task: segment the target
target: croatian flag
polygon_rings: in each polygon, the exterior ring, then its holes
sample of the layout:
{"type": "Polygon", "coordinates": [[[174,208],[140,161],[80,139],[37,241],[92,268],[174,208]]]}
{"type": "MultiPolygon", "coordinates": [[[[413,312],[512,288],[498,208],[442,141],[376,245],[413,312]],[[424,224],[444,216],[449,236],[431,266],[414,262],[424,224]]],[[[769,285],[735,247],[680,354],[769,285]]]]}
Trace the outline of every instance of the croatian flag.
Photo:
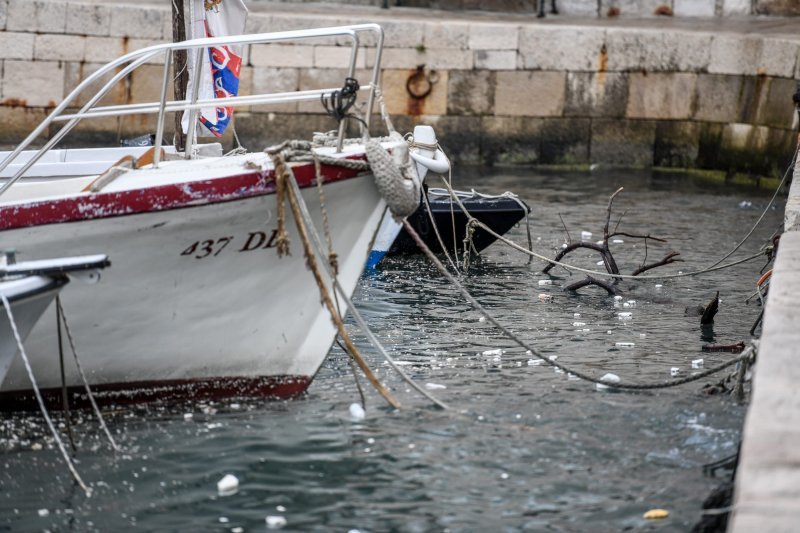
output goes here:
{"type": "MultiPolygon", "coordinates": [[[[217,99],[221,100],[238,95],[242,52],[242,46],[220,46],[209,48],[202,59],[198,95],[198,99],[217,99]]],[[[192,0],[193,16],[190,38],[231,36],[243,34],[248,11],[241,0],[192,0]]],[[[217,137],[221,136],[227,127],[233,115],[233,107],[222,106],[216,107],[201,108],[198,119],[203,126],[198,134],[207,136],[212,135],[217,137]]],[[[189,53],[189,83],[188,88],[191,93],[195,74],[193,70],[195,50],[189,53]]],[[[185,111],[182,122],[184,133],[188,132],[188,115],[185,111]]]]}

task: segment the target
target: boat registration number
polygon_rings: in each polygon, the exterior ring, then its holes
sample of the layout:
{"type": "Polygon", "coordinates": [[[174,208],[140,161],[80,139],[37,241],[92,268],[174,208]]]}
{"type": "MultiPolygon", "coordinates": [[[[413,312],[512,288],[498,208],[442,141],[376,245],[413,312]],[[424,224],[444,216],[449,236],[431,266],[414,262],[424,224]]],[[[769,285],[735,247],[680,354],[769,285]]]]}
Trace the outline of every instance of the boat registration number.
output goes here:
{"type": "Polygon", "coordinates": [[[230,252],[251,252],[249,251],[268,249],[274,247],[277,236],[277,228],[269,234],[262,231],[257,231],[249,232],[246,237],[237,238],[233,236],[229,236],[213,239],[195,241],[180,253],[181,256],[192,257],[196,259],[201,259],[218,256],[225,251],[230,252]],[[236,244],[232,245],[235,240],[236,244]]]}

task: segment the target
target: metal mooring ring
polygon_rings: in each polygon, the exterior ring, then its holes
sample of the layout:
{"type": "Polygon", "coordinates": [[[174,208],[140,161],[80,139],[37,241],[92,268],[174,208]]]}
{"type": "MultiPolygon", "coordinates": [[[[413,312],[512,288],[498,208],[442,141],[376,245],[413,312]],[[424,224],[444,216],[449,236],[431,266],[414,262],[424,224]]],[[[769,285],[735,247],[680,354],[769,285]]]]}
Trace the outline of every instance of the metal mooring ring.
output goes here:
{"type": "Polygon", "coordinates": [[[419,65],[414,73],[409,76],[406,83],[406,89],[409,95],[414,99],[421,100],[427,97],[432,91],[434,81],[432,80],[430,75],[425,73],[425,65],[419,65]],[[418,84],[421,86],[422,90],[417,88],[418,84]]]}

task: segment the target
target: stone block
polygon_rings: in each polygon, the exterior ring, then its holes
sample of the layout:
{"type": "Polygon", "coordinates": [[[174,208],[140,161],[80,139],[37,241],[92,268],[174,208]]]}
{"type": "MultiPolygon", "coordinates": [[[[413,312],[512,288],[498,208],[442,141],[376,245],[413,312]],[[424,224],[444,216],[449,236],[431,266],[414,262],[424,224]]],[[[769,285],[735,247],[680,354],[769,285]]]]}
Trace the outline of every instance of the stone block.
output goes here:
{"type": "MultiPolygon", "coordinates": [[[[568,16],[598,16],[598,2],[582,0],[557,0],[557,6],[560,14],[568,16]]],[[[549,3],[548,1],[546,13],[549,15],[549,3]]]]}
{"type": "Polygon", "coordinates": [[[616,8],[619,12],[619,17],[624,18],[639,18],[652,17],[659,6],[670,3],[669,0],[600,0],[600,17],[606,17],[611,7],[616,8]]]}
{"type": "Polygon", "coordinates": [[[591,152],[590,157],[592,163],[626,167],[651,167],[653,162],[656,122],[647,120],[593,119],[591,125],[591,152]]]}
{"type": "Polygon", "coordinates": [[[625,116],[628,96],[628,74],[624,73],[602,72],[568,72],[566,80],[566,93],[564,111],[564,116],[605,117],[612,117],[621,118],[625,116]]]}
{"type": "Polygon", "coordinates": [[[0,47],[3,51],[2,55],[4,59],[25,59],[29,60],[33,58],[34,50],[34,35],[29,33],[7,32],[2,32],[0,35],[0,47]]]}
{"type": "Polygon", "coordinates": [[[723,0],[721,9],[723,16],[740,15],[748,15],[752,13],[752,0],[723,0]]]}
{"type": "Polygon", "coordinates": [[[130,37],[140,39],[163,39],[163,18],[171,16],[169,11],[152,7],[136,6],[114,5],[111,15],[109,30],[109,35],[115,37],[130,37]]]}
{"type": "Polygon", "coordinates": [[[786,78],[794,78],[795,68],[800,56],[800,41],[791,41],[786,39],[764,38],[762,52],[757,65],[757,72],[761,74],[786,78]]]}
{"type": "Polygon", "coordinates": [[[469,24],[453,21],[448,21],[445,23],[426,23],[424,27],[424,38],[423,43],[426,48],[447,48],[464,49],[468,48],[469,32],[469,24]]]}
{"type": "Polygon", "coordinates": [[[717,34],[712,40],[708,72],[712,73],[727,74],[750,75],[756,74],[761,56],[763,42],[760,37],[724,34],[717,34]]]}
{"type": "Polygon", "coordinates": [[[688,121],[659,121],[656,125],[654,148],[654,157],[653,164],[658,167],[681,168],[694,168],[698,157],[700,132],[700,127],[697,123],[688,121]]]}
{"type": "Polygon", "coordinates": [[[306,68],[313,64],[313,46],[299,45],[275,44],[268,44],[266,45],[252,45],[250,51],[250,64],[255,67],[297,67],[306,68]]]}
{"type": "Polygon", "coordinates": [[[416,68],[406,70],[384,70],[382,74],[381,88],[388,111],[390,115],[407,115],[411,116],[432,115],[438,116],[447,115],[449,72],[445,71],[433,73],[427,72],[435,82],[431,86],[430,92],[426,97],[419,99],[413,97],[407,92],[406,85],[409,79],[417,74],[416,68]]]}
{"type": "Polygon", "coordinates": [[[696,166],[702,169],[723,169],[722,160],[719,149],[721,142],[724,124],[719,123],[701,122],[699,125],[698,154],[696,166]]]}
{"type": "Polygon", "coordinates": [[[66,25],[66,3],[52,1],[10,0],[8,6],[6,29],[12,31],[16,30],[28,32],[51,33],[64,33],[66,25]]]}
{"type": "Polygon", "coordinates": [[[15,146],[35,128],[40,122],[46,118],[47,110],[39,108],[31,108],[23,106],[14,106],[2,105],[0,108],[0,122],[3,126],[0,130],[0,145],[15,146]]]}
{"type": "Polygon", "coordinates": [[[662,55],[664,42],[663,32],[659,30],[649,30],[637,29],[633,30],[620,28],[608,28],[606,35],[607,71],[633,71],[637,70],[656,71],[663,69],[662,55]]]}
{"type": "Polygon", "coordinates": [[[605,31],[601,28],[565,26],[550,26],[537,25],[521,27],[519,34],[519,50],[523,60],[524,68],[540,70],[593,71],[601,70],[601,64],[604,59],[602,52],[605,39],[605,31]]]}
{"type": "MultiPolygon", "coordinates": [[[[350,62],[351,50],[349,47],[326,46],[315,46],[313,52],[313,66],[317,68],[347,68],[350,62]]],[[[364,49],[360,49],[356,59],[356,63],[355,68],[366,68],[366,53],[364,49]]]]}
{"type": "Polygon", "coordinates": [[[540,137],[540,164],[549,165],[586,165],[590,163],[590,146],[591,124],[590,119],[576,118],[554,118],[542,120],[542,126],[539,133],[540,137]]]}
{"type": "Polygon", "coordinates": [[[35,39],[34,48],[34,59],[39,60],[84,61],[85,38],[81,36],[58,34],[38,34],[35,39]]]}
{"type": "Polygon", "coordinates": [[[761,15],[788,16],[795,16],[800,15],[800,5],[794,0],[754,0],[754,13],[761,15]]]}
{"type": "Polygon", "coordinates": [[[236,115],[236,125],[237,133],[245,146],[261,148],[280,143],[287,139],[311,139],[313,132],[318,131],[329,131],[336,128],[336,121],[324,114],[287,114],[270,112],[268,113],[241,113],[236,115]]]}
{"type": "Polygon", "coordinates": [[[8,0],[0,0],[0,30],[5,30],[7,21],[8,9],[8,0]]]}
{"type": "Polygon", "coordinates": [[[46,107],[55,106],[62,99],[64,83],[64,72],[63,63],[52,61],[28,61],[6,60],[4,64],[3,81],[3,100],[11,99],[25,102],[27,106],[36,107],[46,107]]]}
{"type": "Polygon", "coordinates": [[[66,13],[66,33],[82,35],[108,36],[110,31],[111,15],[112,7],[105,5],[70,3],[66,13]]]}
{"type": "Polygon", "coordinates": [[[274,29],[273,19],[270,15],[263,13],[256,13],[250,12],[246,20],[245,29],[245,33],[249,34],[266,33],[279,30],[274,29]]]}
{"type": "Polygon", "coordinates": [[[764,155],[769,146],[770,134],[770,129],[763,126],[755,126],[751,124],[734,123],[724,125],[718,148],[718,155],[717,168],[726,168],[740,172],[746,172],[761,175],[770,175],[772,166],[764,155]]]}
{"type": "Polygon", "coordinates": [[[87,62],[98,63],[107,63],[123,55],[129,51],[126,42],[123,38],[101,37],[88,36],[85,41],[85,46],[84,57],[87,62]]]}
{"type": "MultiPolygon", "coordinates": [[[[311,68],[311,69],[299,69],[299,90],[305,90],[334,88],[338,89],[342,87],[347,74],[346,69],[327,69],[311,68]]],[[[316,99],[312,101],[302,102],[298,102],[298,109],[300,113],[324,113],[325,111],[319,100],[316,99]]]]}
{"type": "Polygon", "coordinates": [[[679,17],[713,17],[715,13],[716,0],[673,0],[673,8],[674,16],[679,17]]]}
{"type": "Polygon", "coordinates": [[[776,128],[791,129],[796,113],[792,98],[796,90],[796,84],[795,80],[779,78],[768,78],[766,82],[761,103],[759,107],[756,122],[757,124],[776,128]]]}
{"type": "Polygon", "coordinates": [[[448,115],[484,115],[493,113],[493,106],[496,83],[495,78],[496,73],[488,71],[451,71],[449,77],[447,102],[448,115]]]}
{"type": "MultiPolygon", "coordinates": [[[[469,50],[451,49],[426,49],[388,48],[383,51],[381,64],[382,68],[395,69],[404,69],[413,68],[419,65],[425,65],[434,69],[454,69],[469,70],[473,68],[473,52],[469,50]]],[[[374,63],[374,50],[367,49],[367,67],[372,67],[374,63]]]]}
{"type": "Polygon", "coordinates": [[[474,53],[474,68],[480,70],[513,70],[517,69],[518,57],[516,50],[476,50],[474,53]]]}
{"type": "Polygon", "coordinates": [[[499,25],[495,24],[473,24],[469,26],[469,48],[476,50],[517,50],[518,46],[518,26],[510,24],[499,25]]]}
{"type": "Polygon", "coordinates": [[[742,77],[716,74],[699,74],[697,80],[696,101],[694,115],[695,120],[725,123],[735,122],[739,115],[740,97],[742,89],[742,77]]]}
{"type": "Polygon", "coordinates": [[[541,149],[540,140],[544,119],[502,116],[484,117],[482,123],[484,134],[481,139],[481,158],[483,163],[488,165],[539,164],[541,159],[541,149]]]}
{"type": "Polygon", "coordinates": [[[697,80],[697,74],[689,73],[655,73],[651,74],[631,73],[629,80],[629,88],[626,115],[629,118],[671,119],[687,119],[691,116],[697,80]]]}
{"type": "Polygon", "coordinates": [[[713,34],[700,32],[673,31],[675,32],[665,32],[663,36],[663,45],[661,61],[661,69],[667,71],[690,72],[707,72],[710,61],[710,51],[713,34]]]}
{"type": "MultiPolygon", "coordinates": [[[[162,66],[152,65],[142,65],[131,74],[130,81],[128,88],[131,102],[137,103],[154,102],[159,102],[160,98],[163,78],[163,70],[162,66]]],[[[170,100],[174,92],[171,77],[169,78],[167,94],[170,100]]]]}
{"type": "MultiPolygon", "coordinates": [[[[129,39],[122,42],[127,42],[128,51],[135,51],[164,43],[161,39],[129,39]]],[[[161,52],[154,55],[144,63],[153,65],[157,64],[163,66],[165,58],[165,52],[161,52]]]]}
{"type": "Polygon", "coordinates": [[[501,71],[497,73],[495,93],[494,114],[504,116],[533,116],[540,117],[561,116],[563,112],[566,92],[566,73],[549,71],[501,71]]]}
{"type": "Polygon", "coordinates": [[[423,45],[424,39],[424,25],[414,21],[386,21],[384,20],[380,22],[384,30],[384,45],[395,48],[414,48],[423,45]]]}
{"type": "MultiPolygon", "coordinates": [[[[66,62],[64,66],[64,80],[63,93],[65,97],[82,82],[102,67],[104,63],[66,62]]],[[[115,85],[100,101],[99,105],[117,105],[126,103],[129,99],[128,83],[124,80],[115,85]]],[[[80,107],[89,101],[113,76],[116,72],[111,72],[93,83],[83,90],[69,106],[80,107]]]]}

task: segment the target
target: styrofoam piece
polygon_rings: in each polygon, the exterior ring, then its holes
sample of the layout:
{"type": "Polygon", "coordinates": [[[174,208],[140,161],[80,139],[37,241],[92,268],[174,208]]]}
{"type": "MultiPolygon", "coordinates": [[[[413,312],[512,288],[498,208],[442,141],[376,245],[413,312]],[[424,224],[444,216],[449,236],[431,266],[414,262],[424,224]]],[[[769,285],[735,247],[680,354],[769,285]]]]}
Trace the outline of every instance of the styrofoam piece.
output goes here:
{"type": "Polygon", "coordinates": [[[631,342],[616,342],[615,345],[617,347],[623,347],[630,348],[635,346],[635,343],[631,342]]]}
{"type": "Polygon", "coordinates": [[[217,487],[219,495],[230,495],[235,493],[238,489],[239,485],[239,481],[237,477],[231,474],[227,474],[217,482],[217,487]]]}
{"type": "Polygon", "coordinates": [[[680,372],[680,368],[678,367],[672,367],[670,370],[670,374],[673,378],[674,377],[678,376],[680,372]]]}
{"type": "Polygon", "coordinates": [[[363,408],[360,404],[356,403],[352,403],[349,407],[349,412],[352,420],[356,421],[360,421],[365,419],[366,414],[363,408]]]}
{"type": "Polygon", "coordinates": [[[541,286],[545,286],[552,285],[552,280],[548,279],[543,279],[538,281],[538,285],[541,286]]]}
{"type": "Polygon", "coordinates": [[[703,368],[704,364],[704,359],[701,358],[699,359],[692,360],[691,364],[692,368],[696,369],[703,368]]]}

